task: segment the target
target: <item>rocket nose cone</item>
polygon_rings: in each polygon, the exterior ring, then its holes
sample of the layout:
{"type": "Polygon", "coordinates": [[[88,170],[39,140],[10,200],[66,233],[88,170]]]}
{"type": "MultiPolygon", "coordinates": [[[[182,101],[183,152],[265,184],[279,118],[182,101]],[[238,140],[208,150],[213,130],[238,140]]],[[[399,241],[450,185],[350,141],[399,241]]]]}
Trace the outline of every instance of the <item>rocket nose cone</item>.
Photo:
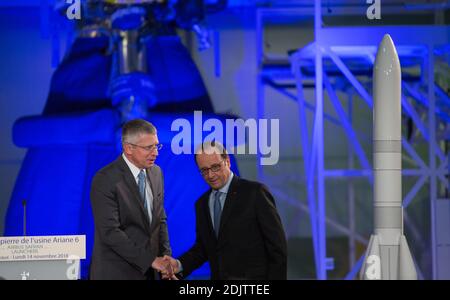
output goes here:
{"type": "Polygon", "coordinates": [[[373,72],[373,96],[374,108],[373,112],[374,122],[374,140],[401,140],[401,72],[399,60],[395,47],[389,35],[385,35],[382,40],[378,49],[373,72]]]}
{"type": "Polygon", "coordinates": [[[383,46],[392,45],[393,48],[394,46],[393,41],[390,35],[389,34],[385,34],[383,37],[382,42],[381,40],[381,45],[379,46],[383,46]]]}
{"type": "Polygon", "coordinates": [[[375,64],[375,71],[379,71],[385,73],[400,72],[400,65],[396,49],[392,40],[389,34],[385,34],[382,40],[379,45],[376,57],[375,64]]]}
{"type": "Polygon", "coordinates": [[[378,51],[378,52],[382,51],[385,55],[388,54],[388,55],[392,54],[396,54],[394,55],[397,56],[396,50],[392,39],[389,34],[385,34],[379,46],[378,51]]]}

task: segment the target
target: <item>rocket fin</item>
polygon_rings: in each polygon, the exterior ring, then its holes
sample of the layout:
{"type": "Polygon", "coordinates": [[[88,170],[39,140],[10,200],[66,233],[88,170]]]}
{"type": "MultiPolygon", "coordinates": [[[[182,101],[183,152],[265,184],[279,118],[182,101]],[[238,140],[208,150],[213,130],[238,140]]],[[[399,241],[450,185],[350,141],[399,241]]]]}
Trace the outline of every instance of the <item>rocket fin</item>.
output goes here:
{"type": "Polygon", "coordinates": [[[360,280],[381,280],[381,269],[380,248],[378,235],[371,235],[369,244],[360,274],[360,280]]]}
{"type": "Polygon", "coordinates": [[[406,239],[404,235],[403,234],[400,238],[399,253],[399,279],[402,280],[417,280],[417,275],[415,265],[409,248],[406,239]]]}

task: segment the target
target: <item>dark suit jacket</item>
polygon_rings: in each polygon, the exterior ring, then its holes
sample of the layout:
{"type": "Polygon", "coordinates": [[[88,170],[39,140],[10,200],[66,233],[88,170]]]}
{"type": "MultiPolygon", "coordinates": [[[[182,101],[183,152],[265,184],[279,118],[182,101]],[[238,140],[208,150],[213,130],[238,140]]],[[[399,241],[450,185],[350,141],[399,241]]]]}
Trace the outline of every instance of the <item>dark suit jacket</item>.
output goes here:
{"type": "Polygon", "coordinates": [[[196,203],[196,240],[194,246],[179,258],[183,268],[183,275],[187,276],[205,262],[209,260],[212,279],[287,279],[287,244],[281,221],[276,209],[273,197],[262,184],[242,179],[234,176],[229,189],[222,213],[218,238],[216,238],[213,228],[208,202],[211,189],[202,195],[196,203]]]}
{"type": "Polygon", "coordinates": [[[150,267],[156,256],[171,255],[171,250],[168,235],[165,211],[163,205],[164,192],[162,176],[160,168],[156,165],[146,170],[153,195],[153,214],[151,226],[149,222],[148,215],[140,198],[138,187],[131,171],[121,155],[117,160],[98,171],[93,180],[91,191],[91,202],[95,225],[95,236],[90,273],[90,279],[154,279],[158,274],[150,267]]]}

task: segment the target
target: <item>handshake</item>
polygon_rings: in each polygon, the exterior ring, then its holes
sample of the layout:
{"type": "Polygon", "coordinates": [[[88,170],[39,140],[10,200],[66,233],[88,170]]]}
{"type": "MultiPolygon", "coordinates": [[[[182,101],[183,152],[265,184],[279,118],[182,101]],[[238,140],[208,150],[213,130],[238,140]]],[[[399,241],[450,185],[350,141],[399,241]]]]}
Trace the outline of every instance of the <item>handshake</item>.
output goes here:
{"type": "Polygon", "coordinates": [[[170,256],[165,255],[162,257],[157,257],[153,262],[151,266],[155,270],[162,274],[162,279],[171,280],[178,280],[178,278],[174,275],[180,272],[179,262],[177,260],[170,256]]]}

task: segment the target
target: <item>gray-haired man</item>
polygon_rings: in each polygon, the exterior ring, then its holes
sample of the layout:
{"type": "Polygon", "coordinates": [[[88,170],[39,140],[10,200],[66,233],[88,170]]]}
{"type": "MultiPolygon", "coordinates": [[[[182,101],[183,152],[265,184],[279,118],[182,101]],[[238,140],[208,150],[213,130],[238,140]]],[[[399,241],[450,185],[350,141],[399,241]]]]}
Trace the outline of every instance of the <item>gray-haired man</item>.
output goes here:
{"type": "Polygon", "coordinates": [[[138,119],[127,122],[122,129],[122,139],[123,153],[115,161],[98,171],[93,180],[91,191],[91,202],[95,225],[95,236],[90,273],[90,279],[156,279],[158,275],[157,270],[171,278],[171,267],[160,257],[171,254],[171,248],[169,242],[165,210],[163,204],[164,194],[163,181],[161,170],[155,163],[160,147],[156,129],[150,122],[138,119]]]}

